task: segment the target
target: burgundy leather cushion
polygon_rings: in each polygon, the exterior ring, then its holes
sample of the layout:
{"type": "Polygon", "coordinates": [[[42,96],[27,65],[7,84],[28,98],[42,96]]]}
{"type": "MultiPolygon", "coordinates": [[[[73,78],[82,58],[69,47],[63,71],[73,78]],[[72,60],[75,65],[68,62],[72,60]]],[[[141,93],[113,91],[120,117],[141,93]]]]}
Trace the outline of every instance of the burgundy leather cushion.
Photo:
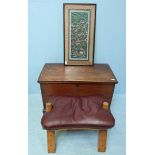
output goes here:
{"type": "Polygon", "coordinates": [[[74,97],[54,96],[53,96],[48,99],[53,104],[53,108],[51,112],[45,112],[43,115],[41,122],[43,128],[46,129],[55,129],[68,128],[66,129],[73,128],[86,128],[105,129],[110,128],[114,126],[115,120],[110,111],[103,110],[102,107],[102,103],[106,100],[100,96],[74,97]]]}

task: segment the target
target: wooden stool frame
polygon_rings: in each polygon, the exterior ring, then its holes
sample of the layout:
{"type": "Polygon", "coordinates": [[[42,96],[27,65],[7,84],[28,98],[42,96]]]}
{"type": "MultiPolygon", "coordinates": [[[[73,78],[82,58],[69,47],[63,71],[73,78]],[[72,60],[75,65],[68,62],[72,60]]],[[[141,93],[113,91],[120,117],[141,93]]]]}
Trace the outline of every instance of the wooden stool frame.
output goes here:
{"type": "MultiPolygon", "coordinates": [[[[106,144],[107,136],[107,132],[106,128],[105,130],[101,130],[100,128],[98,135],[98,152],[105,152],[106,150],[106,144]]],[[[48,149],[48,153],[52,153],[56,152],[55,136],[55,131],[53,130],[47,130],[47,139],[48,149]]],[[[51,112],[52,110],[52,103],[48,102],[47,104],[46,102],[46,112],[51,112]]],[[[109,105],[108,102],[103,102],[102,107],[104,110],[108,110],[109,109],[109,105]]]]}

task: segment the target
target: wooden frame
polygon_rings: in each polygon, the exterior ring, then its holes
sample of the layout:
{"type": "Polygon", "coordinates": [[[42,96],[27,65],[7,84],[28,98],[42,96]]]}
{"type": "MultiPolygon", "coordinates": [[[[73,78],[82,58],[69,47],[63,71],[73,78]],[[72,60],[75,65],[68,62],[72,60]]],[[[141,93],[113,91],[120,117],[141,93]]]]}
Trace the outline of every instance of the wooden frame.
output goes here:
{"type": "MultiPolygon", "coordinates": [[[[107,135],[107,131],[106,129],[104,130],[99,130],[98,139],[98,152],[105,152],[106,150],[106,145],[107,135]]],[[[47,130],[47,139],[48,149],[48,153],[52,153],[56,152],[55,136],[55,131],[53,130],[47,130]]],[[[46,112],[51,112],[52,110],[52,103],[48,102],[47,104],[46,102],[46,112]]],[[[109,108],[109,103],[107,102],[103,102],[102,107],[104,110],[108,110],[109,108]]],[[[76,128],[75,130],[77,130],[76,128]]]]}
{"type": "MultiPolygon", "coordinates": [[[[47,130],[47,139],[48,149],[48,153],[54,152],[53,153],[56,151],[55,138],[55,131],[51,130],[47,130]]],[[[46,102],[46,112],[51,112],[52,110],[52,103],[48,102],[47,104],[46,102]]]]}
{"type": "MultiPolygon", "coordinates": [[[[98,152],[105,152],[106,151],[106,147],[107,135],[107,130],[99,130],[98,137],[98,152]]],[[[109,108],[109,103],[107,102],[103,102],[102,107],[104,110],[108,110],[109,108]]]]}
{"type": "Polygon", "coordinates": [[[95,33],[96,11],[96,4],[77,4],[73,3],[73,4],[65,3],[64,6],[64,64],[67,65],[93,65],[94,63],[94,51],[95,33]]]}

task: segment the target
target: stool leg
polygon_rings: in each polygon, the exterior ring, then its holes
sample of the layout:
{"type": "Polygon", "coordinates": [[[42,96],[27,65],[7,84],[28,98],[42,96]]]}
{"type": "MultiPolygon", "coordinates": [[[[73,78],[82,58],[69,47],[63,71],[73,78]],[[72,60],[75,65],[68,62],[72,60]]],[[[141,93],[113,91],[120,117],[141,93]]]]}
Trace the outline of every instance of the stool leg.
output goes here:
{"type": "Polygon", "coordinates": [[[47,130],[47,137],[48,149],[48,153],[53,152],[57,151],[56,150],[55,139],[55,131],[49,130],[47,130]]]}
{"type": "Polygon", "coordinates": [[[106,150],[106,146],[107,134],[107,130],[99,130],[98,139],[98,152],[105,152],[106,150]]]}

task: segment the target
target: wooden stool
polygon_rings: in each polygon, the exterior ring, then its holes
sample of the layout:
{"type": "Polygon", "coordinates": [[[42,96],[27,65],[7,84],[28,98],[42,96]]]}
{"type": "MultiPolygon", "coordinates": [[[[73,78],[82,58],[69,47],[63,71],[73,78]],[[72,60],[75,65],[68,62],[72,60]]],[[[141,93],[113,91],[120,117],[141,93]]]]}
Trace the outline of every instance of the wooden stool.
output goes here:
{"type": "MultiPolygon", "coordinates": [[[[66,128],[65,126],[63,129],[63,126],[59,128],[60,127],[54,127],[53,123],[50,122],[53,122],[47,119],[50,119],[49,114],[52,115],[52,110],[54,113],[54,107],[52,103],[51,102],[47,102],[46,105],[46,112],[43,114],[42,123],[43,128],[47,130],[47,135],[48,151],[49,153],[54,152],[56,151],[55,136],[55,130],[66,129],[66,130],[68,129],[97,129],[99,131],[98,136],[98,151],[101,152],[105,152],[106,150],[107,131],[107,129],[113,127],[114,125],[114,119],[110,111],[109,110],[109,105],[106,101],[101,104],[101,109],[103,110],[99,111],[100,115],[102,111],[102,114],[108,117],[108,119],[107,120],[105,118],[105,126],[106,127],[102,126],[99,128],[93,127],[93,125],[92,124],[92,128],[90,127],[88,128],[84,126],[79,127],[74,125],[66,128]],[[46,127],[45,124],[49,124],[46,127]],[[108,121],[106,121],[109,120],[109,123],[108,122],[108,121]],[[45,122],[46,120],[46,123],[45,122]]],[[[63,106],[61,105],[60,107],[62,108],[63,106]]],[[[85,100],[86,100],[86,98],[82,99],[85,100]]],[[[68,104],[70,104],[69,102],[68,104]]],[[[52,117],[54,117],[53,115],[52,117]]],[[[55,110],[56,112],[56,109],[55,110]]],[[[104,120],[103,121],[104,123],[104,120]]]]}

